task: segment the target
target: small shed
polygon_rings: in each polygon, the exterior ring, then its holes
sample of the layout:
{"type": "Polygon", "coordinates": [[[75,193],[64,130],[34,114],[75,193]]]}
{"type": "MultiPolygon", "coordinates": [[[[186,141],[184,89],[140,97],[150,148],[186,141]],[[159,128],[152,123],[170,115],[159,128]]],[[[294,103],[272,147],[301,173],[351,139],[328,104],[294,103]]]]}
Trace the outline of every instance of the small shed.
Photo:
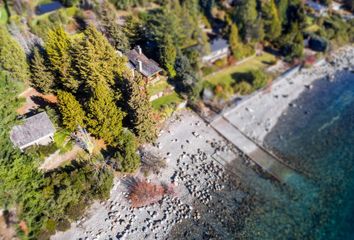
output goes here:
{"type": "Polygon", "coordinates": [[[26,119],[22,125],[17,125],[13,127],[10,133],[10,138],[15,147],[19,147],[21,151],[26,148],[33,145],[46,145],[53,141],[53,137],[56,130],[53,124],[46,113],[47,112],[42,112],[26,119]]]}

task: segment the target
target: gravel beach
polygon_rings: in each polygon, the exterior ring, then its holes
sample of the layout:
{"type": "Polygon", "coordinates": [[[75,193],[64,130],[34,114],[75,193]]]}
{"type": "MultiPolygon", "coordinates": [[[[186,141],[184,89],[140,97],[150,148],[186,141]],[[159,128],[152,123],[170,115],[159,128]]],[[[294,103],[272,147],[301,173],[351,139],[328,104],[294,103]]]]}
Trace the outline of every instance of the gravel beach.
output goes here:
{"type": "Polygon", "coordinates": [[[353,71],[354,67],[354,46],[349,46],[340,49],[331,55],[329,62],[322,60],[310,68],[306,69],[302,69],[288,77],[280,77],[279,79],[275,80],[271,87],[271,91],[262,91],[243,101],[235,107],[224,112],[224,117],[255,141],[262,144],[265,136],[270,132],[277,122],[278,118],[283,114],[286,114],[286,109],[289,107],[298,107],[291,103],[304,91],[311,91],[313,81],[323,78],[327,78],[330,82],[336,78],[336,74],[340,74],[340,70],[348,69],[353,71]]]}
{"type": "MultiPolygon", "coordinates": [[[[200,239],[206,238],[221,239],[233,238],[237,235],[238,227],[242,227],[242,216],[247,213],[248,193],[242,187],[242,183],[251,179],[256,172],[254,164],[235,147],[226,142],[216,131],[193,112],[188,110],[183,110],[174,114],[166,123],[155,145],[145,146],[145,151],[157,152],[166,160],[167,166],[157,175],[152,174],[146,177],[151,183],[173,184],[175,195],[166,195],[158,202],[147,207],[131,208],[128,196],[130,175],[116,180],[111,193],[110,199],[104,202],[95,202],[89,209],[85,217],[73,223],[70,229],[64,232],[58,232],[50,238],[54,240],[79,239],[200,239]]],[[[279,79],[272,85],[271,91],[260,92],[245,100],[235,107],[226,111],[223,115],[244,133],[261,144],[264,138],[276,123],[281,114],[286,114],[287,107],[296,107],[291,104],[302,92],[311,90],[313,81],[326,77],[330,82],[339,69],[354,69],[354,47],[346,47],[334,53],[329,62],[321,62],[309,69],[303,69],[290,77],[279,79]]],[[[134,177],[143,178],[143,174],[139,172],[134,177]]]]}

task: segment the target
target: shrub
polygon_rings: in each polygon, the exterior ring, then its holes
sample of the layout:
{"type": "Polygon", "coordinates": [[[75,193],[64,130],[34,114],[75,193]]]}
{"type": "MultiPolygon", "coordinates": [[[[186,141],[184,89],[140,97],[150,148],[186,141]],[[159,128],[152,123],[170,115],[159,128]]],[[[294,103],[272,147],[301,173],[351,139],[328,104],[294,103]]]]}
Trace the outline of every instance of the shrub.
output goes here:
{"type": "Polygon", "coordinates": [[[162,198],[165,193],[165,188],[160,184],[156,184],[150,183],[146,181],[137,179],[133,185],[130,192],[129,198],[131,202],[132,207],[138,208],[152,204],[158,201],[162,198]]]}
{"type": "Polygon", "coordinates": [[[227,64],[227,58],[222,58],[224,59],[220,59],[216,61],[215,61],[214,65],[218,68],[221,68],[226,66],[227,64]]]}
{"type": "Polygon", "coordinates": [[[257,90],[263,87],[267,84],[268,78],[266,74],[262,71],[258,70],[253,70],[255,71],[251,71],[252,81],[252,85],[255,90],[257,90]]]}
{"type": "Polygon", "coordinates": [[[234,91],[240,94],[241,95],[245,95],[250,94],[253,90],[252,85],[245,81],[241,81],[240,83],[235,84],[234,89],[234,91]]]}
{"type": "Polygon", "coordinates": [[[214,72],[216,71],[214,70],[216,70],[214,66],[205,66],[207,67],[203,67],[202,70],[204,76],[206,76],[214,72]]]}

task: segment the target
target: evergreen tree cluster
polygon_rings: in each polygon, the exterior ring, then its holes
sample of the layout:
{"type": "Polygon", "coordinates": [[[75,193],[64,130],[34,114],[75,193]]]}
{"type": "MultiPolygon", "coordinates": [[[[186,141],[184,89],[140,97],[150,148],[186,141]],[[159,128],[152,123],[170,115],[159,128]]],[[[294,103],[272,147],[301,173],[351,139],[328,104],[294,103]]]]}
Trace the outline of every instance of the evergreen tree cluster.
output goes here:
{"type": "Polygon", "coordinates": [[[85,162],[79,163],[59,169],[50,173],[44,173],[38,170],[38,160],[39,156],[35,154],[23,154],[17,149],[15,149],[10,141],[9,134],[11,128],[18,123],[16,119],[16,110],[21,104],[17,97],[21,88],[23,88],[11,79],[11,75],[4,71],[0,71],[0,144],[1,148],[0,155],[0,206],[6,210],[10,210],[16,207],[16,216],[19,220],[17,224],[22,220],[26,225],[28,229],[28,235],[19,229],[19,236],[25,239],[48,239],[50,235],[54,234],[56,229],[64,230],[70,226],[70,221],[78,218],[83,212],[88,203],[94,199],[106,199],[108,196],[113,183],[113,175],[111,171],[101,165],[95,165],[85,162]]]}
{"type": "MultiPolygon", "coordinates": [[[[146,88],[146,83],[137,73],[134,78],[126,66],[127,59],[119,55],[104,35],[99,32],[94,26],[90,25],[84,31],[82,37],[73,39],[61,28],[50,30],[43,49],[35,48],[31,61],[32,84],[43,92],[54,92],[58,97],[59,109],[63,126],[71,131],[77,130],[78,126],[85,128],[95,137],[103,139],[105,143],[117,151],[124,152],[127,145],[126,141],[131,142],[131,136],[136,136],[141,143],[154,141],[156,137],[156,125],[151,116],[152,110],[146,88]],[[132,134],[125,133],[130,130],[132,134]],[[130,138],[124,141],[125,137],[130,138]]],[[[134,160],[138,159],[136,145],[134,150],[129,151],[125,154],[132,154],[128,158],[134,160]]],[[[133,163],[134,169],[121,166],[120,171],[134,171],[139,165],[133,163]]]]}

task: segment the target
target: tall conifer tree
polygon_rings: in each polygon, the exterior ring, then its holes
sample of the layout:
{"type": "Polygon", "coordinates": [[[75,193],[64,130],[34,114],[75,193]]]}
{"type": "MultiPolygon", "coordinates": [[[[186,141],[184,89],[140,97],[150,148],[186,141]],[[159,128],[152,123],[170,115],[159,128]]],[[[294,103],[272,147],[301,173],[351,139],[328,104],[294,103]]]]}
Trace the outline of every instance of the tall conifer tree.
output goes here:
{"type": "Polygon", "coordinates": [[[71,46],[71,42],[69,37],[62,27],[57,28],[49,31],[47,41],[45,47],[47,53],[51,64],[52,70],[55,74],[58,85],[65,89],[69,91],[75,92],[79,86],[79,82],[75,79],[74,79],[72,70],[71,66],[72,62],[72,57],[70,53],[71,46]]]}
{"type": "Polygon", "coordinates": [[[263,1],[262,4],[262,17],[264,20],[264,26],[266,39],[270,40],[270,41],[274,40],[280,36],[282,28],[281,23],[279,16],[279,14],[276,6],[274,0],[270,0],[268,1],[263,1]]]}
{"type": "Polygon", "coordinates": [[[108,41],[94,26],[90,25],[84,32],[84,38],[80,44],[74,49],[75,66],[78,76],[84,83],[87,88],[93,91],[99,81],[103,81],[111,86],[115,85],[116,80],[122,77],[127,71],[126,60],[124,57],[119,57],[115,50],[108,41]]]}
{"type": "Polygon", "coordinates": [[[80,104],[71,93],[60,90],[59,90],[57,95],[58,99],[59,108],[62,118],[63,125],[69,130],[72,131],[76,130],[78,126],[84,127],[85,113],[82,108],[80,104]]]}
{"type": "Polygon", "coordinates": [[[127,90],[129,98],[128,103],[128,109],[129,107],[128,116],[129,120],[133,130],[141,142],[151,142],[155,140],[157,135],[156,123],[155,122],[152,115],[153,110],[149,101],[149,98],[147,90],[147,84],[145,80],[140,76],[142,75],[138,75],[134,78],[129,78],[127,81],[127,90]]]}
{"type": "Polygon", "coordinates": [[[239,60],[244,56],[243,49],[243,44],[241,40],[240,39],[238,29],[236,24],[233,24],[231,27],[230,35],[229,40],[230,45],[233,56],[238,60],[239,60]]]}
{"type": "Polygon", "coordinates": [[[89,101],[87,108],[88,112],[88,117],[87,121],[89,128],[89,132],[105,140],[106,144],[114,144],[119,137],[121,133],[122,129],[122,121],[125,115],[116,105],[114,99],[113,94],[107,84],[101,81],[97,83],[93,93],[93,95],[89,101]]]}
{"type": "Polygon", "coordinates": [[[35,88],[45,93],[48,93],[52,91],[52,88],[54,84],[54,76],[48,67],[43,56],[38,48],[35,48],[33,53],[33,57],[32,57],[30,66],[31,74],[31,81],[35,88]]]}
{"type": "Polygon", "coordinates": [[[27,81],[29,76],[28,65],[26,60],[26,56],[24,51],[19,44],[10,34],[7,30],[5,26],[0,26],[0,70],[4,71],[12,80],[19,81],[27,81]]]}

